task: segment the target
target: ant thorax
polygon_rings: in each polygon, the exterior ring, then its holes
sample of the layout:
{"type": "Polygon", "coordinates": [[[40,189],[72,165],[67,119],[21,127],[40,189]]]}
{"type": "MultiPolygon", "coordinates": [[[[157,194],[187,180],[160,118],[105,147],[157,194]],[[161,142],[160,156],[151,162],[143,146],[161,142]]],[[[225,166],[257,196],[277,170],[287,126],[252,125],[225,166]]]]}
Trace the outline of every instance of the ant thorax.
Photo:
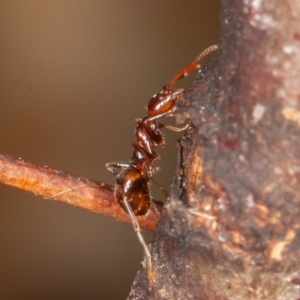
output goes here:
{"type": "Polygon", "coordinates": [[[137,126],[135,132],[136,139],[137,143],[145,149],[146,149],[148,153],[154,153],[153,149],[157,147],[162,146],[164,145],[164,141],[162,131],[161,133],[160,127],[156,120],[148,120],[148,117],[144,117],[146,118],[136,120],[137,124],[137,126]]]}

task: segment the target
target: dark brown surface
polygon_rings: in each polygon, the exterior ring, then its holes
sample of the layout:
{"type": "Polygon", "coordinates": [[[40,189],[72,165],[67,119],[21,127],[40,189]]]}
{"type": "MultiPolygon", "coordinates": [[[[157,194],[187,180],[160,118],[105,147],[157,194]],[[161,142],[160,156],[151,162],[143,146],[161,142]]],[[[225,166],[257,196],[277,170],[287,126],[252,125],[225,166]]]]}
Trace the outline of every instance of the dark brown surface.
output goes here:
{"type": "Polygon", "coordinates": [[[287,299],[299,299],[300,235],[299,227],[300,199],[299,189],[300,151],[300,92],[299,88],[300,68],[299,20],[300,10],[299,1],[261,1],[223,0],[221,8],[221,37],[217,57],[204,67],[193,87],[188,91],[182,104],[182,116],[189,116],[195,127],[178,144],[179,154],[178,165],[170,198],[151,243],[152,247],[154,283],[147,283],[145,271],[141,270],[133,285],[129,299],[287,299]]]}

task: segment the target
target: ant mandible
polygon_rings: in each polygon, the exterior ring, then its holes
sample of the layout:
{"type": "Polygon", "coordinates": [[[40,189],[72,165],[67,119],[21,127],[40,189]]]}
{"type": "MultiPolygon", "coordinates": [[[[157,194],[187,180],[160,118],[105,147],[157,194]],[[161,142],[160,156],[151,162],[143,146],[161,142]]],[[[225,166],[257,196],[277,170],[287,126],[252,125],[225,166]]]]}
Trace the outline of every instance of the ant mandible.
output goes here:
{"type": "Polygon", "coordinates": [[[119,204],[129,215],[140,242],[144,249],[146,255],[148,268],[148,276],[150,280],[153,280],[152,272],[151,255],[149,250],[141,234],[141,230],[138,222],[135,216],[145,215],[149,210],[151,203],[151,199],[149,187],[150,182],[156,169],[154,164],[159,158],[154,148],[164,145],[164,139],[161,129],[166,128],[178,132],[186,129],[190,123],[183,128],[179,128],[158,123],[156,120],[162,117],[172,115],[175,111],[177,102],[182,98],[184,90],[180,88],[173,90],[173,86],[176,81],[188,75],[192,70],[200,68],[199,61],[209,53],[218,49],[217,44],[209,47],[199,54],[194,61],[179,72],[159,93],[154,95],[148,103],[147,110],[148,115],[142,119],[136,119],[137,126],[135,132],[136,140],[133,144],[133,155],[129,163],[107,163],[106,168],[113,173],[116,178],[114,192],[119,204]]]}

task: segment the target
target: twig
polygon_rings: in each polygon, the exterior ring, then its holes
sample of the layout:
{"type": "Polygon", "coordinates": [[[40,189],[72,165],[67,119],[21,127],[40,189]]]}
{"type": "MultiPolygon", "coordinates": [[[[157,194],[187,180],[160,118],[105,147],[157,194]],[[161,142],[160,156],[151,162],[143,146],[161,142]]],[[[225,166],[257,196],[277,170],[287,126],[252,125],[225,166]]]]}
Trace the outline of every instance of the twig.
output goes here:
{"type": "MultiPolygon", "coordinates": [[[[29,162],[6,155],[0,154],[0,182],[10,185],[43,197],[47,199],[58,201],[85,209],[122,222],[132,223],[127,213],[123,211],[115,199],[113,193],[113,187],[102,182],[98,182],[84,178],[79,177],[62,171],[52,169],[46,166],[36,165],[29,162]]],[[[161,213],[161,206],[156,202],[146,216],[137,217],[141,227],[151,230],[155,229],[157,223],[161,213]]]]}

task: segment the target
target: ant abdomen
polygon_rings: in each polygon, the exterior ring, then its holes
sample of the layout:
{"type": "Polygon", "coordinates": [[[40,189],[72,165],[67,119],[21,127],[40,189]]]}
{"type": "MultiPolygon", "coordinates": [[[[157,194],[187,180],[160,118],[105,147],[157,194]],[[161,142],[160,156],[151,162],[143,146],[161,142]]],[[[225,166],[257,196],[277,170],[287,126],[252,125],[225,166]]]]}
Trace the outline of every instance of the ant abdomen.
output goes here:
{"type": "Polygon", "coordinates": [[[150,207],[151,197],[150,199],[149,184],[149,178],[143,174],[142,175],[140,170],[134,167],[130,167],[121,171],[116,178],[115,191],[115,195],[117,199],[120,206],[127,212],[126,205],[125,207],[124,201],[127,201],[135,215],[143,215],[147,213],[150,207]]]}

